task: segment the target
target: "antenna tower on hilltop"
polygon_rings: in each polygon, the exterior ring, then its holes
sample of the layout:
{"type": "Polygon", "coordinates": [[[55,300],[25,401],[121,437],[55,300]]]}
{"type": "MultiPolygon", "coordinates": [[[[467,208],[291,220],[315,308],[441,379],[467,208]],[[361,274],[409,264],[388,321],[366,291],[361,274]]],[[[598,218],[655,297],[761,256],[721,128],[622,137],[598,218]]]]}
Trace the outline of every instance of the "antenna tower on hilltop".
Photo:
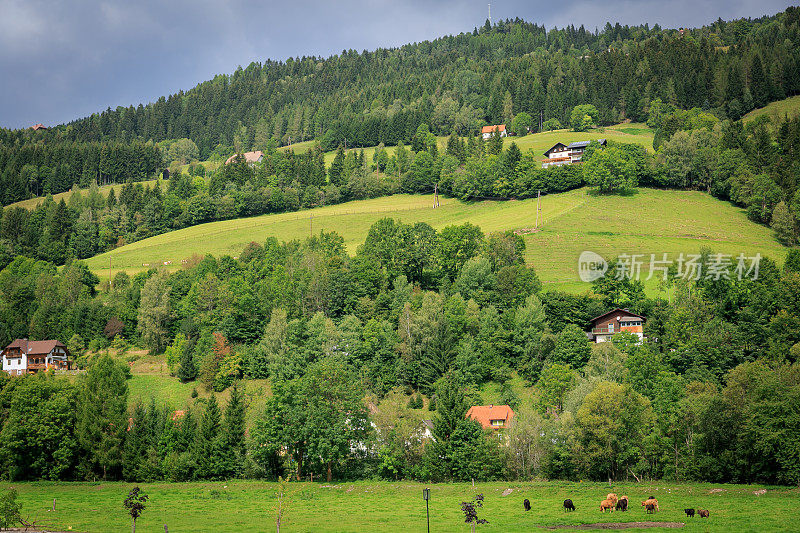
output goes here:
{"type": "Polygon", "coordinates": [[[491,5],[489,2],[488,7],[488,19],[491,26],[491,5]]]}

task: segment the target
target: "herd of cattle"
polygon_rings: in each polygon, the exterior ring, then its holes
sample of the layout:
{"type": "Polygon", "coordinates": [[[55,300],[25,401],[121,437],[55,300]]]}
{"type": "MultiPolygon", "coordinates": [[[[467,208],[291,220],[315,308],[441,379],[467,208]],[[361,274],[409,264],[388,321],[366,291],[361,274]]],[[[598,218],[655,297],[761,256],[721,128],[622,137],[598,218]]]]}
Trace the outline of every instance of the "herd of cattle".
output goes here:
{"type": "MultiPolygon", "coordinates": [[[[606,497],[600,504],[600,509],[603,513],[608,509],[611,513],[615,510],[624,512],[628,510],[628,496],[623,495],[619,497],[614,493],[609,493],[606,497]]],[[[659,505],[657,500],[652,495],[649,498],[641,502],[641,506],[645,508],[646,513],[651,514],[659,510],[659,505]]],[[[702,518],[709,518],[709,511],[704,509],[684,509],[685,514],[689,517],[694,517],[696,513],[702,518]]],[[[566,499],[563,503],[564,510],[567,512],[577,510],[571,499],[566,499]]],[[[526,498],[523,503],[525,511],[529,511],[531,508],[530,501],[526,498]]]]}

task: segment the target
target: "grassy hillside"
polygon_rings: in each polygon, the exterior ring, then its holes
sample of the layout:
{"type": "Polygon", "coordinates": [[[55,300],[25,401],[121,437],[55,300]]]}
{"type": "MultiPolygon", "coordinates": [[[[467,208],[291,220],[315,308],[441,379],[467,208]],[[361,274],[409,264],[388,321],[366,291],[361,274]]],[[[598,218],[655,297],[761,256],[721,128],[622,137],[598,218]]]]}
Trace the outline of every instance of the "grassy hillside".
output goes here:
{"type": "MultiPolygon", "coordinates": [[[[6,207],[20,207],[31,210],[34,209],[44,201],[44,196],[24,200],[11,204],[6,207]]],[[[82,189],[78,187],[66,192],[60,193],[53,195],[54,200],[57,202],[63,199],[68,202],[71,195],[76,190],[85,196],[88,192],[88,189],[82,189]]],[[[113,184],[99,187],[99,191],[105,198],[113,188],[115,192],[118,198],[123,184],[113,184]]],[[[148,186],[153,187],[159,180],[138,181],[143,186],[148,186]]],[[[166,182],[162,181],[162,188],[166,189],[166,182]]]]}
{"type": "MultiPolygon", "coordinates": [[[[587,188],[541,198],[540,230],[525,234],[527,259],[545,283],[573,290],[584,290],[588,287],[578,281],[576,260],[583,250],[592,250],[610,259],[620,253],[669,254],[674,260],[680,252],[696,253],[704,246],[726,254],[761,254],[781,261],[786,251],[774,238],[770,229],[750,222],[742,210],[701,192],[642,189],[633,196],[594,196],[587,188]]],[[[536,225],[536,200],[467,203],[451,198],[442,199],[440,208],[432,209],[432,195],[397,195],[389,197],[353,202],[303,211],[208,223],[168,233],[130,244],[87,260],[90,267],[103,279],[108,279],[109,259],[113,271],[125,270],[132,273],[160,266],[175,269],[194,254],[237,255],[251,241],[262,242],[271,235],[281,240],[300,239],[323,230],[341,233],[350,254],[363,241],[371,224],[383,217],[399,218],[406,222],[424,221],[439,229],[447,225],[470,222],[481,227],[485,233],[504,230],[530,230],[536,225]]]]}
{"type": "MultiPolygon", "coordinates": [[[[599,128],[586,132],[575,132],[565,129],[528,135],[523,137],[504,137],[504,149],[514,141],[523,153],[531,149],[539,156],[557,142],[567,143],[582,140],[595,140],[603,138],[614,140],[619,142],[640,144],[652,152],[652,146],[654,131],[645,124],[637,123],[626,123],[604,128],[599,128]]],[[[312,140],[294,145],[292,149],[297,153],[303,153],[309,150],[313,144],[312,140]]],[[[366,160],[371,162],[376,147],[364,148],[366,160]]],[[[329,166],[335,156],[335,151],[325,153],[325,165],[329,166]]],[[[443,149],[446,145],[447,137],[437,137],[439,149],[443,149]]],[[[394,153],[396,147],[392,146],[386,148],[390,155],[394,153]]],[[[347,151],[357,151],[361,148],[354,148],[347,151]]]]}
{"type": "Polygon", "coordinates": [[[776,123],[783,119],[787,116],[791,118],[800,115],[800,96],[795,96],[778,101],[773,102],[762,108],[756,109],[745,115],[742,120],[745,122],[750,122],[761,116],[766,116],[772,119],[776,123]]]}
{"type": "MultiPolygon", "coordinates": [[[[504,139],[504,149],[514,141],[522,151],[527,152],[530,148],[538,156],[557,142],[563,142],[567,143],[580,140],[594,140],[602,138],[611,139],[621,142],[642,144],[647,150],[652,150],[653,131],[644,124],[630,123],[616,125],[611,127],[598,129],[582,133],[578,133],[567,130],[559,130],[520,137],[508,137],[504,139]]],[[[298,154],[305,153],[313,147],[316,141],[306,141],[280,148],[285,151],[290,149],[298,154]]],[[[18,202],[10,205],[33,209],[43,201],[45,197],[38,197],[18,202]]],[[[100,191],[103,196],[107,196],[112,188],[118,196],[122,183],[100,187],[100,191]]],[[[222,161],[205,161],[200,163],[209,171],[216,170],[222,165],[222,161]]],[[[371,163],[376,147],[368,147],[364,148],[366,160],[371,163]]],[[[329,151],[324,156],[326,167],[331,164],[335,156],[335,151],[329,151]]],[[[57,202],[63,197],[67,202],[74,189],[67,192],[57,194],[53,196],[57,202]]],[[[447,137],[437,137],[439,149],[445,149],[447,137]]],[[[158,180],[142,181],[143,186],[153,186],[158,180]]],[[[396,146],[386,148],[391,155],[395,152],[396,146]]],[[[189,165],[183,165],[181,170],[186,171],[189,165]]],[[[86,194],[87,190],[78,188],[81,193],[86,194]]],[[[347,150],[357,152],[360,148],[347,150]]]]}
{"type": "MultiPolygon", "coordinates": [[[[681,527],[688,532],[717,531],[797,531],[789,518],[800,502],[800,489],[785,487],[768,487],[764,496],[753,495],[763,487],[755,485],[716,485],[701,483],[646,482],[638,483],[550,482],[504,482],[425,484],[413,482],[359,481],[326,483],[291,482],[287,489],[282,527],[287,532],[321,532],[426,531],[426,508],[421,489],[430,487],[429,507],[431,532],[470,532],[459,505],[480,493],[486,498],[478,516],[489,521],[477,529],[480,533],[530,531],[547,528],[603,523],[672,522],[660,527],[681,527]],[[611,491],[630,496],[629,512],[601,513],[598,508],[600,501],[611,491]],[[652,515],[646,514],[639,502],[651,495],[658,499],[660,511],[652,515]],[[682,509],[691,507],[710,510],[710,518],[687,518],[682,509]],[[566,497],[573,500],[577,511],[565,515],[561,504],[566,497]],[[522,499],[530,499],[532,511],[523,511],[522,499]]],[[[148,483],[138,484],[150,498],[145,511],[137,521],[137,532],[162,532],[167,525],[170,533],[194,531],[234,532],[275,530],[277,484],[273,482],[229,480],[216,482],[148,483]]],[[[120,503],[133,484],[117,482],[75,482],[14,483],[23,506],[23,516],[29,516],[47,530],[110,532],[129,531],[131,520],[120,503]],[[54,497],[57,503],[55,512],[50,510],[54,497]]],[[[648,531],[643,523],[635,531],[648,531]]]]}

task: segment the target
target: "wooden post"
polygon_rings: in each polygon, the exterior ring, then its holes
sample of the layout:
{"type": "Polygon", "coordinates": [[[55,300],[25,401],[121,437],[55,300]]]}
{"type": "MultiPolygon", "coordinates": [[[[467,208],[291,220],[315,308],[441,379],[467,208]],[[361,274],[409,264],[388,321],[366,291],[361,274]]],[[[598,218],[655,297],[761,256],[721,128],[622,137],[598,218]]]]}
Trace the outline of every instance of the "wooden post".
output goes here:
{"type": "Polygon", "coordinates": [[[54,497],[52,507],[52,511],[55,511],[56,509],[56,500],[54,497]]]}
{"type": "Polygon", "coordinates": [[[539,224],[540,204],[540,195],[541,191],[539,190],[538,189],[537,196],[537,211],[536,224],[536,228],[538,228],[539,224]]]}
{"type": "Polygon", "coordinates": [[[168,533],[168,528],[167,524],[164,524],[164,529],[165,533],[168,533]]]}

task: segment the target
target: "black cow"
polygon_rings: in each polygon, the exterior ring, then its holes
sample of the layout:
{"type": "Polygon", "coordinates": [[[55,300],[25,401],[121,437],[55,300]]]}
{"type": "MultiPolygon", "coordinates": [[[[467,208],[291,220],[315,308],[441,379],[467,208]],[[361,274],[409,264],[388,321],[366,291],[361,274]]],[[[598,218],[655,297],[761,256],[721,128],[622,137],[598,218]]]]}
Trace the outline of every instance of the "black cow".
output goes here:
{"type": "Polygon", "coordinates": [[[692,517],[692,519],[695,515],[695,509],[684,509],[684,511],[687,516],[688,517],[692,517]]]}
{"type": "Polygon", "coordinates": [[[616,505],[616,510],[619,511],[627,511],[628,501],[628,500],[624,498],[619,500],[618,501],[616,505]]]}
{"type": "Polygon", "coordinates": [[[524,510],[526,511],[530,511],[531,507],[530,502],[526,497],[523,502],[524,510]]]}
{"type": "Polygon", "coordinates": [[[571,499],[568,499],[564,500],[563,505],[565,512],[568,511],[575,511],[576,509],[571,499]]]}

